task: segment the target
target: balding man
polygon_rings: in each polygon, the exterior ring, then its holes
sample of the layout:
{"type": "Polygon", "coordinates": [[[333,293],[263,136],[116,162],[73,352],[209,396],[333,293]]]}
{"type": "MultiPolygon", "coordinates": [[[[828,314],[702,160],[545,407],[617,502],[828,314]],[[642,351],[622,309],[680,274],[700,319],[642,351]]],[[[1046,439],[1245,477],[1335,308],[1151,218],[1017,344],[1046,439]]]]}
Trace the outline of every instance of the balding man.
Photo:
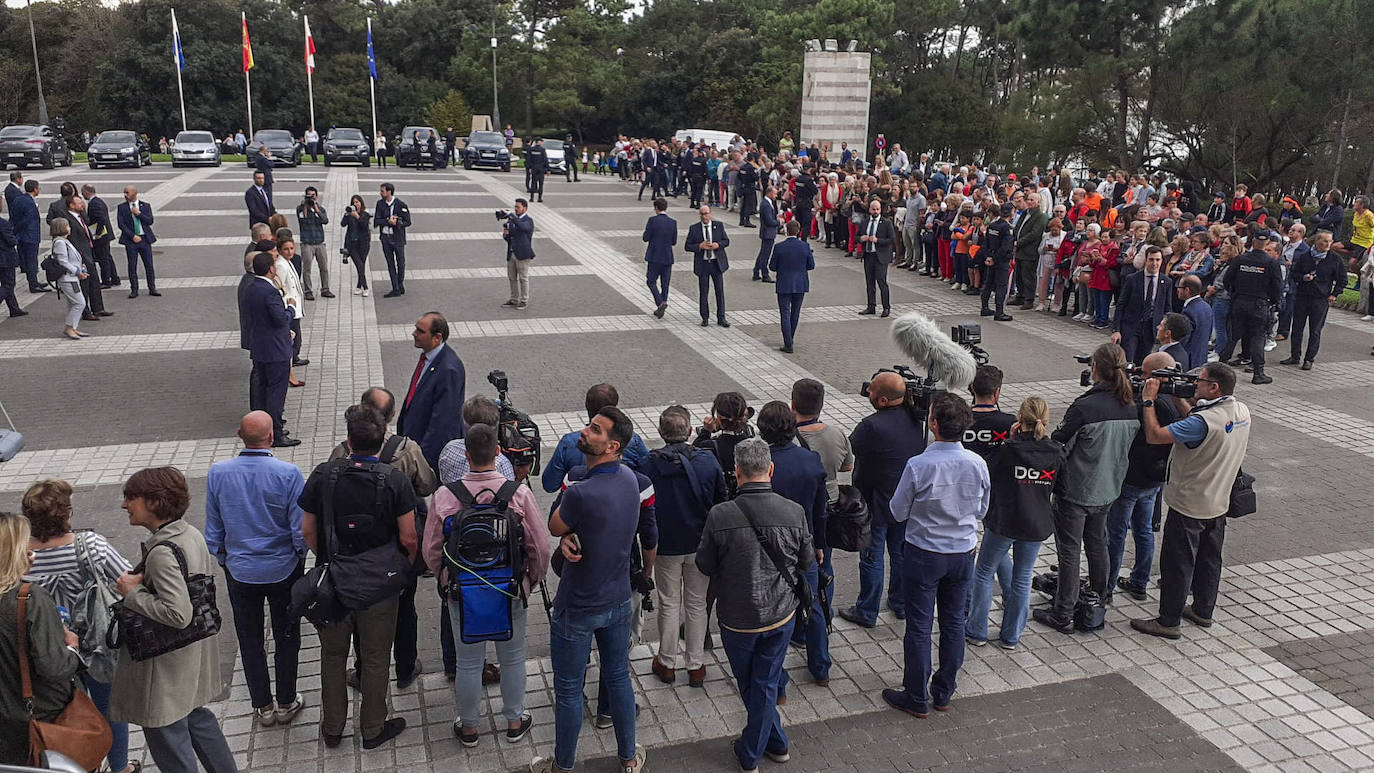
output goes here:
{"type": "Polygon", "coordinates": [[[258,724],[264,727],[291,722],[305,704],[296,691],[299,644],[299,618],[288,613],[292,585],[303,573],[303,561],[306,545],[301,531],[302,511],[297,502],[305,486],[299,467],[273,457],[273,418],[265,411],[254,411],[244,416],[237,432],[245,447],[236,457],[213,464],[207,477],[205,538],[208,549],[224,569],[245,676],[258,724]],[[264,644],[264,603],[270,608],[274,645],[275,692],[268,672],[264,644]]]}
{"type": "Polygon", "coordinates": [[[860,585],[859,596],[854,606],[839,612],[841,617],[864,627],[873,627],[877,621],[883,591],[884,553],[888,555],[890,566],[887,598],[889,607],[898,620],[905,618],[901,581],[904,532],[901,525],[894,522],[889,504],[908,460],[925,449],[925,442],[921,423],[907,406],[905,380],[895,372],[880,372],[873,380],[868,389],[868,397],[876,412],[862,419],[849,438],[854,458],[853,483],[865,500],[873,519],[870,545],[860,553],[860,585]]]}
{"type": "Polygon", "coordinates": [[[137,298],[139,293],[138,276],[138,265],[141,258],[145,270],[149,296],[161,296],[157,290],[153,262],[152,244],[157,240],[151,228],[154,220],[151,206],[138,200],[138,189],[128,185],[124,189],[124,201],[118,206],[117,220],[120,231],[119,241],[126,249],[127,269],[130,286],[129,299],[137,298]]]}
{"type": "Polygon", "coordinates": [[[100,274],[100,283],[103,290],[120,284],[117,269],[111,255],[110,244],[114,237],[107,204],[97,194],[95,186],[91,184],[84,184],[81,190],[83,196],[87,201],[87,217],[92,233],[92,249],[100,274]]]}

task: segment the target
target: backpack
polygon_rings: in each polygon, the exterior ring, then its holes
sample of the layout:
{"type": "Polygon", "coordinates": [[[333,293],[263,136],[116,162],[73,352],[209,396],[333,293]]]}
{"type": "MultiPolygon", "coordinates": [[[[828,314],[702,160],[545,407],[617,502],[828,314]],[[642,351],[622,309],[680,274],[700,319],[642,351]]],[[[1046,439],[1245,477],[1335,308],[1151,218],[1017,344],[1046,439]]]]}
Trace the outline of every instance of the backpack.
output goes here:
{"type": "Polygon", "coordinates": [[[1100,630],[1105,627],[1105,607],[1100,597],[1095,591],[1082,587],[1073,614],[1073,624],[1075,631],[1090,632],[1100,630]]]}
{"type": "MultiPolygon", "coordinates": [[[[840,483],[837,487],[837,499],[827,504],[826,542],[831,548],[852,552],[864,550],[869,546],[871,539],[872,516],[863,497],[856,487],[840,483]]],[[[806,439],[806,433],[797,430],[796,435],[801,446],[814,452],[806,439]]]]}
{"type": "Polygon", "coordinates": [[[473,495],[460,481],[445,486],[461,504],[461,510],[445,519],[443,526],[444,539],[442,549],[443,566],[450,571],[446,590],[449,600],[457,602],[460,639],[466,644],[494,641],[510,641],[513,632],[510,601],[522,598],[524,532],[520,516],[508,507],[521,484],[508,480],[494,492],[487,488],[473,495]],[[492,500],[479,503],[478,495],[491,492],[492,500]]]}
{"type": "Polygon", "coordinates": [[[107,645],[106,635],[113,619],[111,608],[119,599],[103,580],[103,576],[96,566],[87,535],[94,532],[77,531],[73,544],[79,568],[83,574],[84,588],[75,597],[72,604],[72,629],[79,637],[79,651],[87,663],[87,670],[94,679],[109,684],[113,679],[118,653],[107,645]]]}
{"type": "Polygon", "coordinates": [[[40,264],[40,268],[44,271],[45,279],[48,283],[55,284],[60,281],[67,272],[54,254],[50,252],[43,259],[40,264]]]}

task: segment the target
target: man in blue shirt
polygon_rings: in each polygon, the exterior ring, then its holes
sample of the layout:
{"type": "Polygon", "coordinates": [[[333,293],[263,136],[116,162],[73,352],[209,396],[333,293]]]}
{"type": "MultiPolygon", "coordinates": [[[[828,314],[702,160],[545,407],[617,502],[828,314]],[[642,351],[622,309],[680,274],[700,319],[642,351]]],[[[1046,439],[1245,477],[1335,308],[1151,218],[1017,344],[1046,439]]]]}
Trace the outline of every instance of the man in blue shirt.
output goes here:
{"type": "MultiPolygon", "coordinates": [[[[541,481],[545,492],[552,493],[560,490],[569,471],[575,467],[585,463],[584,453],[578,448],[583,430],[567,433],[562,437],[542,473],[541,481]]],[[[585,404],[589,420],[595,417],[603,408],[618,406],[619,397],[616,388],[607,382],[592,386],[586,393],[585,404]]],[[[627,445],[623,450],[622,461],[633,470],[638,470],[648,456],[648,449],[637,434],[632,433],[627,445]]]]}
{"type": "Polygon", "coordinates": [[[964,448],[959,440],[973,423],[972,411],[962,397],[946,392],[933,397],[928,426],[937,441],[908,462],[891,501],[893,521],[906,524],[903,566],[907,623],[904,640],[905,669],[902,689],[883,689],[882,698],[892,707],[919,718],[925,718],[931,705],[938,711],[948,711],[964,657],[965,618],[969,584],[972,577],[978,525],[988,510],[990,487],[988,467],[980,456],[964,448]],[[931,636],[933,619],[937,603],[940,617],[940,667],[932,677],[931,636]]]}
{"type": "Polygon", "coordinates": [[[295,690],[300,646],[299,618],[288,613],[292,585],[303,573],[303,557],[307,546],[301,533],[302,511],[297,503],[305,484],[298,466],[273,457],[272,417],[264,411],[254,411],[243,417],[237,434],[246,447],[237,457],[215,463],[209,470],[207,482],[205,539],[209,550],[224,569],[245,676],[259,725],[288,724],[305,705],[295,690]],[[271,610],[276,681],[275,702],[267,668],[263,634],[265,601],[271,610]]]}

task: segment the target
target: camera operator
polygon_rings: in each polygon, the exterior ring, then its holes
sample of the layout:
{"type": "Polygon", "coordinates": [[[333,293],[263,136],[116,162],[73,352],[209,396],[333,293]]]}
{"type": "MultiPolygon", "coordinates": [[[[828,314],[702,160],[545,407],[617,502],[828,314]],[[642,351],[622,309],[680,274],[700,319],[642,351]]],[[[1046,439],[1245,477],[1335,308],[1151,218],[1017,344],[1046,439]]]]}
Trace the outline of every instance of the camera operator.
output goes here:
{"type": "Polygon", "coordinates": [[[1277,260],[1264,251],[1267,243],[1277,236],[1268,230],[1256,230],[1251,237],[1251,250],[1232,260],[1224,277],[1225,286],[1231,288],[1230,323],[1230,335],[1226,346],[1219,354],[1219,359],[1233,366],[1240,365],[1247,355],[1251,362],[1253,384],[1269,384],[1273,379],[1265,374],[1265,355],[1264,348],[1270,312],[1279,305],[1282,288],[1281,268],[1277,260]],[[1241,358],[1231,360],[1236,342],[1243,343],[1241,358]]]}
{"type": "Polygon", "coordinates": [[[1004,375],[1000,368],[992,365],[979,365],[969,390],[974,399],[972,408],[973,424],[963,435],[963,446],[988,462],[995,451],[1009,439],[1011,427],[1016,423],[1016,417],[999,409],[999,401],[1004,375]]]}
{"type": "Polygon", "coordinates": [[[1080,552],[1087,555],[1090,587],[1100,599],[1106,597],[1109,567],[1106,540],[1106,523],[1109,506],[1118,498],[1128,464],[1128,453],[1140,424],[1127,371],[1124,351],[1116,343],[1103,343],[1091,354],[1091,388],[1068,407],[1061,425],[1052,433],[1052,438],[1066,447],[1068,457],[1055,490],[1055,535],[1059,573],[1052,607],[1034,610],[1033,620],[1063,633],[1071,633],[1079,594],[1080,552]]]}
{"type": "Polygon", "coordinates": [[[329,287],[329,273],[323,226],[329,223],[326,210],[318,201],[318,190],[312,185],[305,189],[304,198],[296,209],[299,227],[300,250],[303,269],[304,298],[308,301],[316,300],[311,283],[312,263],[318,265],[320,276],[321,298],[335,298],[329,287]]]}
{"type": "MultiPolygon", "coordinates": [[[[1154,555],[1154,533],[1153,526],[1155,502],[1165,481],[1170,445],[1149,444],[1143,425],[1132,442],[1128,455],[1128,466],[1120,494],[1109,510],[1107,527],[1109,564],[1107,598],[1119,587],[1137,601],[1144,601],[1154,555]],[[1119,578],[1128,531],[1134,535],[1135,556],[1129,578],[1119,578]]],[[[1180,408],[1175,398],[1169,395],[1161,395],[1156,404],[1156,413],[1162,423],[1169,424],[1181,417],[1186,410],[1186,405],[1180,408]]],[[[1148,355],[1141,366],[1146,372],[1174,368],[1178,363],[1168,354],[1162,351],[1148,355]]],[[[1142,423],[1144,409],[1139,407],[1142,423]]]]}
{"type": "Polygon", "coordinates": [[[887,604],[899,621],[905,619],[902,589],[902,552],[905,539],[903,526],[893,521],[890,502],[908,460],[925,449],[924,426],[907,406],[906,382],[896,372],[879,372],[873,379],[869,389],[869,400],[876,411],[861,420],[849,437],[855,463],[852,480],[872,515],[870,546],[860,552],[860,590],[855,605],[838,613],[844,619],[866,628],[875,626],[881,604],[885,551],[889,562],[887,604]]]}
{"type": "Polygon", "coordinates": [[[1180,617],[1202,627],[1211,627],[1221,573],[1226,519],[1232,487],[1246,454],[1251,426],[1249,408],[1233,397],[1236,375],[1231,367],[1219,362],[1206,364],[1197,382],[1197,404],[1186,418],[1163,426],[1155,402],[1160,386],[1158,379],[1147,379],[1142,391],[1145,434],[1150,443],[1172,443],[1168,478],[1163,491],[1169,507],[1162,535],[1159,614],[1156,618],[1132,620],[1132,628],[1149,635],[1178,640],[1180,617]],[[1190,590],[1194,599],[1191,606],[1184,606],[1190,590]]]}
{"type": "Polygon", "coordinates": [[[503,238],[507,244],[506,258],[510,288],[510,299],[502,305],[522,310],[527,307],[529,291],[529,265],[535,254],[532,248],[532,237],[534,230],[533,220],[527,215],[528,203],[524,198],[516,198],[513,212],[500,210],[495,213],[497,218],[504,220],[502,228],[503,238]]]}

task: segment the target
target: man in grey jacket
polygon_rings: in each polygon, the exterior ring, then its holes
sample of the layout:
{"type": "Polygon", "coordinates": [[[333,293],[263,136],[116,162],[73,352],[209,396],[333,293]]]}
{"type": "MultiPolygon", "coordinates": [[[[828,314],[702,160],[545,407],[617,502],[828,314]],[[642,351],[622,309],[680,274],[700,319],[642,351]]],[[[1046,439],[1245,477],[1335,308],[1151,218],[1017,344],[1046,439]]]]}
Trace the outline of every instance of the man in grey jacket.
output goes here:
{"type": "Polygon", "coordinates": [[[733,749],[743,771],[756,770],[760,756],[779,763],[789,760],[788,743],[776,707],[778,688],[798,606],[797,579],[814,563],[814,551],[803,507],[773,492],[770,484],[773,468],[769,445],[756,437],[735,445],[735,462],[739,491],[736,499],[716,505],[710,511],[695,558],[696,567],[720,586],[743,591],[719,596],[715,602],[723,644],[747,712],[747,723],[733,749]]]}

